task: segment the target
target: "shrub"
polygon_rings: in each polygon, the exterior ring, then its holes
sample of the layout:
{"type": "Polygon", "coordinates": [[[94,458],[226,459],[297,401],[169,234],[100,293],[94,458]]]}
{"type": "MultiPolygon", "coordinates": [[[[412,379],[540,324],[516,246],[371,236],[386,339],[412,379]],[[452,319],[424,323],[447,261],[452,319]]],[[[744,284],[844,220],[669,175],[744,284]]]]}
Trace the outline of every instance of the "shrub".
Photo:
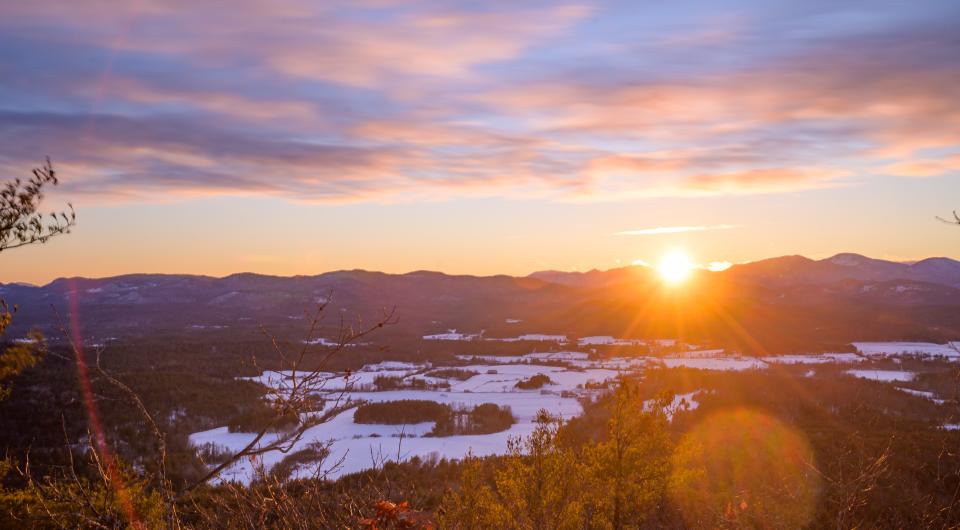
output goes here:
{"type": "Polygon", "coordinates": [[[439,437],[463,434],[489,434],[504,431],[514,424],[515,420],[509,407],[501,406],[491,403],[485,403],[475,406],[471,411],[459,410],[453,410],[438,421],[429,435],[439,437]]]}
{"type": "Polygon", "coordinates": [[[403,387],[403,382],[400,377],[379,375],[374,378],[373,383],[377,390],[381,391],[396,390],[403,387]]]}
{"type": "Polygon", "coordinates": [[[354,414],[354,423],[377,424],[388,424],[392,425],[418,423],[429,421],[438,421],[452,411],[448,405],[426,400],[401,400],[376,403],[367,403],[358,407],[354,414]]]}
{"type": "Polygon", "coordinates": [[[478,372],[470,370],[455,368],[447,368],[441,369],[434,370],[424,375],[438,378],[453,379],[464,381],[478,374],[478,372]]]}
{"type": "Polygon", "coordinates": [[[543,374],[537,374],[527,379],[518,382],[514,387],[521,389],[538,389],[547,384],[553,384],[553,381],[547,376],[543,374]]]}
{"type": "Polygon", "coordinates": [[[445,382],[431,385],[423,378],[412,377],[407,379],[395,376],[385,376],[379,375],[374,378],[373,383],[377,391],[386,391],[404,389],[408,389],[423,390],[439,388],[448,388],[449,384],[445,382]]]}

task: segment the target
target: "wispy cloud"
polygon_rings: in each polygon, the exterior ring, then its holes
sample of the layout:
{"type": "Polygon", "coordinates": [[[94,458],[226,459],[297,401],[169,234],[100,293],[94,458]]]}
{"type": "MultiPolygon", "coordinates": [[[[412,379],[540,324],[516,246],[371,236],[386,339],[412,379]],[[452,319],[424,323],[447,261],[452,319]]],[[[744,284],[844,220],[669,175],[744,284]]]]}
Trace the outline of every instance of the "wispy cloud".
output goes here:
{"type": "MultiPolygon", "coordinates": [[[[721,272],[726,270],[733,266],[733,263],[728,261],[712,261],[705,264],[695,264],[693,268],[716,272],[721,272]]],[[[634,266],[640,266],[650,268],[655,267],[650,263],[641,259],[637,259],[630,263],[634,266]]]]}
{"type": "MultiPolygon", "coordinates": [[[[719,2],[704,2],[695,14],[664,7],[663,18],[636,10],[557,4],[531,8],[496,2],[477,7],[426,0],[312,2],[301,0],[210,2],[184,10],[182,1],[145,0],[134,4],[53,0],[0,6],[0,56],[4,80],[0,110],[0,171],[17,175],[47,153],[71,172],[65,182],[91,197],[221,194],[269,194],[293,199],[337,202],[474,196],[547,197],[572,201],[774,193],[830,188],[884,174],[921,177],[951,174],[960,168],[960,108],[955,94],[960,75],[959,37],[949,22],[960,16],[956,1],[930,0],[919,15],[891,4],[854,0],[886,23],[862,27],[826,0],[812,0],[785,12],[759,3],[738,17],[719,2]],[[602,30],[622,23],[642,28],[643,40],[602,30]],[[782,32],[786,20],[799,31],[782,32]]],[[[668,227],[628,232],[641,235],[720,229],[716,227],[668,227]]]]}
{"type": "Polygon", "coordinates": [[[731,229],[740,227],[742,225],[728,224],[721,224],[717,225],[680,226],[657,227],[623,231],[613,234],[620,236],[636,236],[655,235],[705,231],[731,229]]]}
{"type": "Polygon", "coordinates": [[[733,263],[726,261],[715,261],[707,264],[704,268],[709,271],[718,272],[726,270],[733,266],[733,263]]]}

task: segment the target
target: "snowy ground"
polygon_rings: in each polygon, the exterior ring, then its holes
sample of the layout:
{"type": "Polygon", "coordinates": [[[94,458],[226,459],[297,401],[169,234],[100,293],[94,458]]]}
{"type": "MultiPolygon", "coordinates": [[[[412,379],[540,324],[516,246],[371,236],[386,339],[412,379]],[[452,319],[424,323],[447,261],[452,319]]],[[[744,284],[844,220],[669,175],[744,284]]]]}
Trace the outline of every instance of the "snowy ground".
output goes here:
{"type": "Polygon", "coordinates": [[[855,377],[884,382],[905,382],[912,381],[916,374],[912,372],[893,370],[848,370],[846,373],[855,377]]]}
{"type": "MultiPolygon", "coordinates": [[[[486,362],[457,367],[477,374],[464,381],[449,379],[450,389],[442,391],[422,390],[364,391],[377,375],[424,378],[431,381],[440,379],[418,375],[432,366],[425,364],[386,362],[366,366],[348,377],[328,373],[324,390],[355,402],[380,402],[410,399],[427,400],[468,408],[485,403],[509,406],[517,422],[504,432],[485,435],[462,435],[446,437],[424,437],[434,427],[432,422],[404,426],[360,424],[353,423],[353,409],[337,414],[331,421],[308,430],[292,452],[305,448],[311,443],[331,441],[330,455],[323,465],[340,464],[336,469],[320,468],[332,478],[374,467],[388,460],[404,460],[415,456],[426,457],[432,455],[449,458],[462,458],[469,453],[481,456],[506,453],[508,437],[527,436],[532,432],[537,412],[542,409],[565,418],[577,417],[582,411],[578,398],[595,392],[582,387],[615,378],[625,371],[614,367],[594,367],[586,368],[539,365],[533,361],[561,359],[585,362],[586,355],[571,353],[559,356],[535,354],[519,365],[517,357],[506,359],[508,363],[486,362]],[[546,375],[551,382],[536,390],[518,390],[515,384],[538,374],[546,375]]],[[[229,433],[225,427],[192,434],[189,441],[198,448],[208,445],[232,451],[240,450],[254,439],[253,433],[229,433]]],[[[248,482],[254,473],[254,462],[242,461],[226,472],[222,479],[248,482]]],[[[275,388],[284,388],[295,374],[288,372],[266,372],[253,380],[275,388]]],[[[285,455],[274,452],[265,455],[257,463],[268,469],[282,460],[285,455]]],[[[319,470],[315,463],[298,468],[294,473],[298,476],[311,476],[319,470]]],[[[269,435],[261,443],[269,443],[277,435],[269,435]]]]}
{"type": "Polygon", "coordinates": [[[917,342],[856,342],[852,344],[865,356],[876,357],[905,356],[934,357],[942,357],[960,361],[960,351],[956,348],[960,347],[960,342],[941,344],[917,342]]]}
{"type": "MultiPolygon", "coordinates": [[[[525,341],[558,343],[563,344],[568,342],[567,335],[533,333],[525,334],[514,337],[498,338],[484,337],[484,332],[472,333],[464,333],[454,329],[450,329],[445,333],[425,335],[421,338],[431,341],[469,341],[480,340],[494,342],[516,342],[525,341]]],[[[642,339],[620,338],[604,335],[602,336],[590,336],[577,339],[577,345],[581,347],[588,346],[621,346],[654,345],[661,347],[673,347],[679,343],[674,339],[642,339]]],[[[506,319],[505,322],[509,324],[516,324],[523,321],[516,319],[506,319]]]]}
{"type": "MultiPolygon", "coordinates": [[[[308,464],[294,470],[294,476],[309,476],[326,471],[329,479],[379,466],[384,462],[431,456],[456,459],[471,453],[480,456],[506,453],[508,438],[527,435],[532,432],[537,412],[542,409],[565,418],[577,417],[582,411],[579,398],[592,397],[604,383],[624,374],[639,373],[652,366],[731,371],[764,370],[775,364],[808,365],[863,363],[870,356],[898,357],[923,352],[927,356],[947,356],[948,346],[920,343],[856,343],[859,353],[835,353],[771,356],[759,358],[730,355],[723,351],[685,346],[686,351],[665,357],[625,357],[601,358],[578,351],[538,352],[520,356],[458,355],[458,359],[469,364],[455,367],[476,373],[464,381],[423,375],[438,367],[425,363],[386,361],[368,365],[349,374],[323,373],[324,384],[319,396],[338,397],[350,402],[381,402],[407,399],[428,400],[465,408],[487,403],[510,407],[517,421],[509,430],[494,434],[426,437],[434,425],[430,422],[408,425],[355,424],[353,420],[354,409],[337,414],[331,421],[309,429],[291,452],[295,452],[313,443],[330,443],[330,455],[323,465],[308,464]],[[372,382],[379,376],[425,379],[428,383],[449,383],[449,389],[376,391],[372,382]],[[516,389],[517,383],[538,374],[546,375],[551,382],[536,390],[516,389]]],[[[251,433],[229,433],[225,427],[192,434],[189,441],[196,447],[212,446],[237,452],[256,436],[251,433]]],[[[261,465],[268,470],[286,456],[275,452],[264,455],[259,462],[241,461],[223,475],[221,479],[248,482],[254,474],[254,466],[261,465]]],[[[915,373],[896,370],[851,369],[845,372],[853,376],[887,382],[907,382],[913,380],[915,373]]],[[[268,371],[256,377],[245,378],[272,388],[288,388],[294,378],[306,375],[268,371]]],[[[694,410],[699,405],[697,398],[701,391],[675,396],[673,408],[694,410]]],[[[445,334],[423,337],[427,340],[475,340],[476,336],[467,335],[452,330],[445,334]]],[[[622,340],[604,336],[586,338],[587,345],[616,344],[622,340]]],[[[561,341],[567,337],[530,334],[514,340],[561,341]]],[[[940,403],[936,396],[929,392],[897,387],[904,392],[940,403]]],[[[806,377],[814,377],[817,371],[807,370],[806,377]]],[[[275,435],[268,435],[262,443],[269,443],[275,435]]]]}
{"type": "Polygon", "coordinates": [[[838,363],[853,363],[865,361],[868,359],[855,353],[823,353],[825,354],[807,355],[784,355],[763,357],[762,360],[770,364],[815,364],[838,363]]]}
{"type": "Polygon", "coordinates": [[[579,346],[603,345],[622,346],[631,346],[645,344],[647,341],[643,339],[628,339],[616,338],[612,336],[590,336],[580,338],[577,342],[579,346]]]}
{"type": "Polygon", "coordinates": [[[673,368],[682,367],[707,370],[740,371],[752,369],[763,369],[768,366],[763,360],[756,358],[720,357],[666,357],[661,360],[667,368],[673,368]]]}
{"type": "Polygon", "coordinates": [[[926,398],[939,405],[945,404],[947,402],[944,400],[936,397],[935,393],[928,391],[924,391],[900,387],[896,387],[897,389],[906,393],[919,397],[926,398]]]}
{"type": "Polygon", "coordinates": [[[422,336],[423,340],[440,341],[467,341],[479,338],[480,334],[468,334],[460,333],[455,329],[451,329],[446,333],[442,333],[422,336]]]}

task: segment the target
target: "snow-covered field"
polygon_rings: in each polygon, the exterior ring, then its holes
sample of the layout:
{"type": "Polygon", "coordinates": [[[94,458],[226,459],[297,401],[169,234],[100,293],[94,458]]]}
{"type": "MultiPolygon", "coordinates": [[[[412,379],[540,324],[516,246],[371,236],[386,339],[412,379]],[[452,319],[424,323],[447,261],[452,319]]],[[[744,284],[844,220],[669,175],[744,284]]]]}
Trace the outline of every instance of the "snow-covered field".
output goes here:
{"type": "Polygon", "coordinates": [[[643,339],[626,339],[616,338],[612,336],[590,336],[580,338],[577,342],[579,346],[603,345],[624,346],[630,346],[644,344],[647,342],[643,339]]]}
{"type": "Polygon", "coordinates": [[[666,357],[662,359],[663,364],[668,368],[673,368],[682,367],[707,370],[738,371],[753,369],[764,369],[768,366],[763,360],[756,358],[720,357],[714,356],[712,357],[666,357]]]}
{"type": "Polygon", "coordinates": [[[884,382],[905,382],[912,381],[916,374],[912,372],[893,370],[848,370],[846,373],[855,377],[884,382]]]}
{"type": "MultiPolygon", "coordinates": [[[[534,333],[521,335],[516,337],[500,338],[483,338],[483,332],[470,334],[459,332],[455,329],[451,329],[444,333],[433,334],[422,336],[423,340],[434,341],[465,341],[484,340],[494,342],[519,342],[524,341],[565,343],[568,338],[564,335],[554,335],[534,333]]],[[[511,322],[508,318],[507,323],[515,323],[520,321],[511,322]]]]}
{"type": "Polygon", "coordinates": [[[515,342],[526,341],[547,342],[566,343],[568,338],[564,335],[532,334],[525,334],[517,337],[505,338],[491,338],[486,340],[498,342],[515,342]]]}
{"type": "MultiPolygon", "coordinates": [[[[330,454],[320,467],[340,463],[335,469],[318,469],[332,478],[374,467],[388,460],[406,460],[414,456],[429,457],[462,458],[470,453],[480,456],[506,453],[508,437],[527,436],[532,432],[537,413],[541,408],[565,418],[577,416],[583,411],[578,398],[597,392],[583,387],[615,378],[626,370],[617,362],[611,367],[598,366],[585,368],[541,365],[534,361],[553,360],[586,361],[586,355],[569,351],[567,355],[533,354],[521,364],[516,357],[502,359],[502,363],[479,358],[483,363],[456,367],[477,374],[463,381],[449,379],[450,390],[417,390],[365,391],[378,375],[409,377],[414,375],[432,382],[438,379],[421,375],[430,365],[389,361],[367,366],[347,377],[337,374],[326,374],[325,392],[353,402],[381,402],[403,400],[428,400],[463,408],[489,403],[510,407],[517,422],[509,429],[495,434],[426,437],[433,427],[432,422],[404,426],[361,424],[353,423],[353,409],[340,413],[328,422],[308,430],[291,452],[306,448],[310,443],[331,441],[330,454]],[[515,384],[538,374],[546,375],[551,382],[536,390],[517,389],[515,384]]],[[[232,451],[240,450],[255,438],[253,433],[231,433],[224,427],[192,434],[189,441],[196,447],[211,446],[232,451]]],[[[292,377],[305,375],[288,372],[265,372],[261,376],[249,379],[277,389],[289,386],[292,377]]],[[[248,482],[254,473],[254,462],[242,461],[226,472],[222,479],[248,482]]],[[[264,455],[258,463],[268,469],[280,462],[285,455],[275,452],[264,455]]],[[[311,476],[318,471],[317,464],[309,464],[296,469],[295,476],[311,476]]],[[[276,439],[276,435],[267,435],[261,443],[265,444],[276,439]]]]}
{"type": "MultiPolygon", "coordinates": [[[[433,422],[404,425],[357,424],[353,422],[354,409],[338,413],[331,421],[309,429],[290,452],[295,452],[316,443],[329,443],[330,454],[323,464],[304,464],[294,470],[294,476],[311,476],[319,472],[331,478],[375,467],[387,461],[405,460],[415,456],[457,459],[471,453],[480,456],[506,453],[508,438],[531,434],[537,412],[541,409],[568,419],[583,412],[579,399],[596,395],[609,382],[624,374],[637,374],[651,367],[684,368],[721,371],[764,370],[775,364],[818,365],[817,370],[807,370],[806,377],[814,377],[820,365],[861,363],[875,356],[892,357],[911,356],[919,352],[928,357],[948,357],[949,346],[919,343],[856,343],[859,353],[833,353],[771,356],[760,358],[731,355],[719,349],[706,349],[670,342],[669,347],[682,346],[666,357],[619,357],[605,358],[578,351],[535,352],[519,356],[495,355],[458,355],[458,369],[475,373],[465,380],[449,379],[426,375],[437,368],[428,363],[388,361],[367,365],[348,374],[324,373],[320,397],[338,397],[346,403],[383,402],[401,400],[427,400],[467,409],[487,402],[510,408],[517,422],[506,431],[487,435],[426,436],[433,428],[433,422]],[[374,380],[379,376],[421,379],[435,388],[376,391],[374,380]],[[539,374],[547,376],[550,382],[535,390],[518,389],[516,384],[539,374]]],[[[229,433],[226,426],[192,434],[189,441],[197,448],[209,446],[236,452],[255,439],[252,433],[229,433]]],[[[253,476],[256,465],[269,469],[287,456],[273,451],[256,462],[243,460],[227,471],[221,479],[248,482],[253,476]]],[[[898,370],[849,369],[845,374],[885,382],[906,382],[914,380],[915,373],[898,370]]],[[[281,391],[306,374],[268,371],[256,377],[244,378],[281,391]]],[[[673,410],[696,410],[701,390],[674,397],[673,410]]],[[[626,344],[626,340],[600,336],[581,339],[580,344],[589,346],[626,344]]],[[[481,335],[466,335],[451,329],[448,333],[423,337],[427,340],[475,340],[481,335]]],[[[503,341],[530,340],[559,343],[567,340],[566,336],[530,334],[503,341]]],[[[903,392],[942,403],[933,393],[898,387],[903,392]]],[[[261,443],[268,443],[278,435],[270,434],[261,443]]]]}
{"type": "Polygon", "coordinates": [[[954,360],[960,359],[960,343],[956,342],[941,344],[917,342],[856,342],[852,344],[865,356],[876,357],[907,356],[932,357],[942,357],[954,360]]]}
{"type": "Polygon", "coordinates": [[[763,361],[770,364],[815,364],[838,363],[853,363],[865,361],[868,358],[852,353],[823,353],[825,354],[807,355],[783,355],[762,357],[763,361]]]}
{"type": "Polygon", "coordinates": [[[460,333],[455,329],[449,329],[446,333],[442,333],[422,336],[423,340],[438,341],[467,341],[479,338],[480,334],[468,334],[460,333]]]}

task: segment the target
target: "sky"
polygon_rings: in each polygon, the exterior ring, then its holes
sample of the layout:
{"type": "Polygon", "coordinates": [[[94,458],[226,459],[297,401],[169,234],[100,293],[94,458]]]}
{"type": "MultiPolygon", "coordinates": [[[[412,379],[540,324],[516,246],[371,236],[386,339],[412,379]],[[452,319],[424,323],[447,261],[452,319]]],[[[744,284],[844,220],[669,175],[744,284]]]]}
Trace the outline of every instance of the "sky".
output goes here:
{"type": "Polygon", "coordinates": [[[935,220],[960,206],[960,3],[953,0],[581,2],[408,2],[397,0],[50,1],[0,3],[0,179],[24,176],[49,155],[62,181],[43,201],[47,211],[74,204],[78,223],[72,234],[0,255],[0,281],[42,283],[64,276],[98,277],[137,272],[222,275],[245,271],[289,275],[358,268],[396,272],[426,269],[465,274],[525,274],[542,269],[585,270],[654,262],[678,248],[698,264],[737,263],[793,253],[819,258],[846,251],[899,261],[942,255],[960,259],[960,229],[935,220]]]}

